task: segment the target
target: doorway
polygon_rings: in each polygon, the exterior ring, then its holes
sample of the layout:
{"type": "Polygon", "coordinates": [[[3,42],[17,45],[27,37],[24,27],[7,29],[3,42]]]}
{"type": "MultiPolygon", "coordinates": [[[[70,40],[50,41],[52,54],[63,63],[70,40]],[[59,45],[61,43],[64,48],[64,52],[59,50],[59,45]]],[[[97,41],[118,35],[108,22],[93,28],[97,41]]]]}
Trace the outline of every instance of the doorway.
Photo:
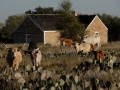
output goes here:
{"type": "Polygon", "coordinates": [[[31,41],[31,35],[30,34],[26,34],[26,43],[30,43],[31,41]]]}

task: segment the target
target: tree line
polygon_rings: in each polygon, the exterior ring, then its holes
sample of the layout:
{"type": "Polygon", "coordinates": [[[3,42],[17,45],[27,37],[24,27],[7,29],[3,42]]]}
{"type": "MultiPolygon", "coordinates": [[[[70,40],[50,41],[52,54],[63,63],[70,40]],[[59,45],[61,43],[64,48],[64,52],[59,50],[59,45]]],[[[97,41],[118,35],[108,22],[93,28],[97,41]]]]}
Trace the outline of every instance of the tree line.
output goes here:
{"type": "MultiPolygon", "coordinates": [[[[1,42],[12,43],[13,41],[13,37],[12,33],[15,29],[20,23],[27,15],[28,14],[59,14],[62,16],[58,18],[57,27],[57,28],[61,33],[61,37],[71,38],[76,39],[78,39],[78,36],[76,35],[82,36],[84,35],[85,25],[79,22],[77,18],[73,15],[74,10],[70,9],[72,8],[72,3],[68,0],[63,0],[59,5],[58,9],[54,10],[54,8],[52,7],[39,7],[41,6],[36,7],[32,12],[32,10],[28,10],[23,14],[19,15],[15,15],[9,16],[5,22],[4,26],[1,28],[0,29],[0,40],[1,42]]],[[[108,38],[109,42],[112,41],[119,41],[120,39],[120,18],[116,16],[113,16],[105,14],[99,15],[101,14],[97,14],[104,24],[107,26],[108,30],[108,38]]]]}

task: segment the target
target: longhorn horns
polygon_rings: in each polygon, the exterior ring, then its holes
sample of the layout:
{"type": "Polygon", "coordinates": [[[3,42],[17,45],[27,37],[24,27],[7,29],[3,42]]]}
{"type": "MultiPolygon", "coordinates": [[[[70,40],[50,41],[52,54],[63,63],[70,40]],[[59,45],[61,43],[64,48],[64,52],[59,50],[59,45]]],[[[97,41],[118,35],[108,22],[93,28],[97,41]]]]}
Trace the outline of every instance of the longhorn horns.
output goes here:
{"type": "MultiPolygon", "coordinates": [[[[8,50],[9,48],[5,43],[2,43],[8,50]]],[[[23,45],[19,47],[21,49],[26,43],[23,44],[23,45]]]]}
{"type": "Polygon", "coordinates": [[[8,50],[9,47],[3,43],[3,44],[8,50]]]}
{"type": "Polygon", "coordinates": [[[21,49],[26,43],[23,44],[23,45],[19,47],[21,49]]]}

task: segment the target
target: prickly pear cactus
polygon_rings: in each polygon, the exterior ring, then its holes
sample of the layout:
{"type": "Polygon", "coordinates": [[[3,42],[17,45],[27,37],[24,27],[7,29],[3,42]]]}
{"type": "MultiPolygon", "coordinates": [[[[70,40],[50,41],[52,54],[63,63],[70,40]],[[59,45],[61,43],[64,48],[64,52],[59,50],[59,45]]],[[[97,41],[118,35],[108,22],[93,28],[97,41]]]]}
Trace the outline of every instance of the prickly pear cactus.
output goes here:
{"type": "Polygon", "coordinates": [[[114,56],[112,58],[113,62],[115,62],[117,58],[114,56]]]}
{"type": "Polygon", "coordinates": [[[53,73],[56,74],[56,70],[53,70],[53,73]]]}
{"type": "Polygon", "coordinates": [[[52,86],[50,90],[55,90],[55,87],[52,86]]]}
{"type": "Polygon", "coordinates": [[[118,83],[118,87],[120,88],[120,83],[118,83]]]}
{"type": "Polygon", "coordinates": [[[89,59],[89,62],[92,63],[93,63],[93,59],[89,59]]]}
{"type": "Polygon", "coordinates": [[[118,76],[118,74],[115,74],[115,78],[119,77],[118,76]]]}
{"type": "Polygon", "coordinates": [[[26,64],[26,71],[30,71],[32,67],[28,64],[27,66],[26,64]]]}
{"type": "Polygon", "coordinates": [[[98,65],[97,70],[98,73],[100,71],[100,67],[98,65]]]}
{"type": "Polygon", "coordinates": [[[60,79],[60,86],[63,86],[65,83],[66,82],[62,79],[60,79]]]}
{"type": "Polygon", "coordinates": [[[29,88],[32,88],[32,83],[29,83],[29,88]]]}
{"type": "Polygon", "coordinates": [[[58,87],[58,82],[56,82],[55,85],[55,87],[58,87]]]}
{"type": "Polygon", "coordinates": [[[97,84],[99,84],[99,79],[97,79],[97,84]]]}
{"type": "Polygon", "coordinates": [[[39,67],[37,71],[40,72],[42,72],[43,67],[39,67]]]}
{"type": "Polygon", "coordinates": [[[79,77],[76,75],[74,78],[74,79],[76,83],[77,84],[79,80],[79,77]]]}
{"type": "Polygon", "coordinates": [[[113,74],[113,69],[110,69],[110,73],[113,74]]]}
{"type": "Polygon", "coordinates": [[[24,88],[23,90],[30,90],[28,88],[24,88]]]}
{"type": "Polygon", "coordinates": [[[112,59],[112,55],[109,55],[109,59],[112,59]]]}
{"type": "Polygon", "coordinates": [[[20,90],[24,90],[23,89],[22,87],[24,86],[20,85],[20,90]]]}

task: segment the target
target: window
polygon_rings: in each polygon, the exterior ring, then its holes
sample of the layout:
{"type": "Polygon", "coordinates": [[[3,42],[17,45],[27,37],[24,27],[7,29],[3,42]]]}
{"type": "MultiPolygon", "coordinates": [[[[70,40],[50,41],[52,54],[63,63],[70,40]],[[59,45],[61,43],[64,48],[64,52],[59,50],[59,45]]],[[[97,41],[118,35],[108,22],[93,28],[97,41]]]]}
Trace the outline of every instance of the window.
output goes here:
{"type": "Polygon", "coordinates": [[[94,34],[98,36],[99,36],[99,32],[95,32],[94,34]]]}

